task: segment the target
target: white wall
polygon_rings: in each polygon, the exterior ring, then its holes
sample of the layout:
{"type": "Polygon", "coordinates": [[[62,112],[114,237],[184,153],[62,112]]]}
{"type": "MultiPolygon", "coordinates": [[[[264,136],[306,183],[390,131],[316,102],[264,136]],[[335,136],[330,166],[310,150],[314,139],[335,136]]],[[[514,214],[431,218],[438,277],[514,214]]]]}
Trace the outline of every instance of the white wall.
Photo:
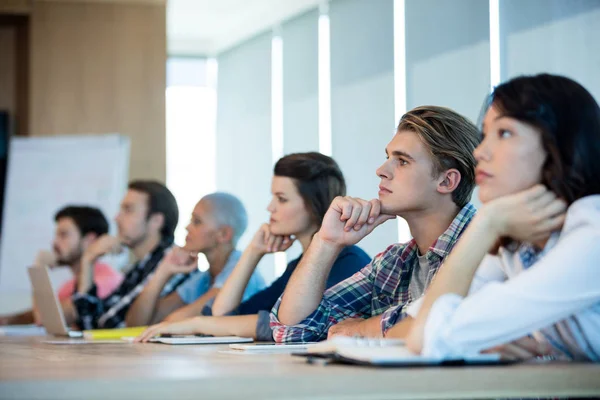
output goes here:
{"type": "Polygon", "coordinates": [[[542,72],[561,74],[576,80],[589,90],[598,102],[600,99],[600,0],[501,0],[500,5],[500,14],[502,66],[501,72],[503,80],[522,74],[534,74],[542,72]]]}
{"type": "Polygon", "coordinates": [[[283,53],[283,99],[284,135],[284,154],[319,150],[318,111],[318,23],[319,13],[316,9],[282,25],[283,53]]]}
{"type": "MultiPolygon", "coordinates": [[[[375,172],[385,159],[385,147],[395,133],[394,92],[393,0],[364,1],[360,0],[336,0],[331,2],[329,11],[331,35],[331,81],[332,137],[333,156],[340,165],[346,178],[349,195],[368,199],[377,198],[379,180],[375,172]]],[[[358,244],[372,257],[389,245],[398,241],[397,223],[389,220],[358,244]]]]}
{"type": "MultiPolygon", "coordinates": [[[[319,131],[318,64],[318,24],[319,14],[318,10],[314,9],[282,25],[281,34],[283,41],[283,141],[284,155],[299,152],[319,151],[319,131]]],[[[302,250],[301,245],[297,243],[285,253],[288,262],[301,254],[302,250]]]]}
{"type": "MultiPolygon", "coordinates": [[[[485,98],[490,90],[490,61],[489,2],[479,0],[455,0],[451,2],[442,0],[407,0],[405,13],[407,89],[407,110],[422,105],[436,105],[450,107],[477,124],[485,98]]],[[[480,203],[476,189],[471,200],[478,207],[480,203]]]]}
{"type": "Polygon", "coordinates": [[[437,105],[451,108],[476,122],[484,100],[490,88],[489,6],[487,1],[475,0],[406,0],[406,24],[407,96],[407,109],[422,105],[437,105]]]}
{"type": "MultiPolygon", "coordinates": [[[[216,139],[217,157],[217,190],[231,193],[238,196],[246,207],[249,217],[248,229],[240,241],[239,248],[244,249],[261,223],[268,222],[269,215],[266,208],[270,199],[270,186],[272,174],[271,131],[271,33],[269,32],[242,44],[218,56],[217,135],[216,139]]],[[[266,279],[272,279],[274,268],[272,256],[265,256],[259,267],[266,279]]]]}
{"type": "MultiPolygon", "coordinates": [[[[372,199],[377,195],[378,180],[374,171],[384,161],[384,148],[395,132],[394,93],[394,0],[332,0],[329,5],[331,48],[331,105],[333,157],[338,161],[347,179],[349,195],[372,199]]],[[[428,104],[447,106],[478,122],[484,100],[490,89],[490,55],[489,2],[485,0],[405,0],[406,86],[407,108],[428,104]]],[[[219,57],[219,83],[217,154],[217,180],[219,188],[239,194],[248,206],[251,216],[251,231],[267,218],[265,207],[268,200],[271,174],[270,109],[270,32],[245,43],[219,57]]],[[[574,77],[600,99],[600,0],[500,0],[501,76],[503,80],[524,73],[552,72],[574,77]]],[[[318,143],[318,11],[314,10],[282,24],[283,52],[283,79],[284,153],[317,150],[318,143]]],[[[398,240],[397,224],[388,222],[359,244],[372,256],[398,240]]]]}

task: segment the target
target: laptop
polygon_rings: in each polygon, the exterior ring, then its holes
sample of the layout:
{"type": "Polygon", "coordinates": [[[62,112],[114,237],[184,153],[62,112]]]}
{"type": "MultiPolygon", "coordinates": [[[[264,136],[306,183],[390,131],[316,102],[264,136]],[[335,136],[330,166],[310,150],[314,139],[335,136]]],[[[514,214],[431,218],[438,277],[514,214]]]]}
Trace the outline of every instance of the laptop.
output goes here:
{"type": "Polygon", "coordinates": [[[60,303],[56,294],[53,289],[50,278],[49,269],[45,266],[33,266],[28,268],[28,272],[32,286],[34,300],[42,319],[42,324],[46,330],[47,334],[58,336],[74,338],[83,338],[83,332],[71,330],[67,327],[60,303]]]}

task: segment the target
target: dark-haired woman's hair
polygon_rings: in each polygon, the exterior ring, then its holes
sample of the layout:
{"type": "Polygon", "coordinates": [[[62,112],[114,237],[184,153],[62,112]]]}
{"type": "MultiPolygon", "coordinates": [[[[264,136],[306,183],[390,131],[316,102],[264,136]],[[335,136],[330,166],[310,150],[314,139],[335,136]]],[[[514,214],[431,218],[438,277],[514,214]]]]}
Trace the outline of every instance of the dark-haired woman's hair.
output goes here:
{"type": "Polygon", "coordinates": [[[543,146],[548,156],[543,166],[542,183],[570,205],[575,201],[583,197],[600,193],[600,108],[591,94],[580,84],[566,77],[546,74],[531,76],[523,76],[512,79],[496,87],[488,101],[485,111],[492,105],[502,116],[513,118],[536,128],[540,131],[543,146]]]}
{"type": "Polygon", "coordinates": [[[300,195],[304,200],[306,207],[315,223],[320,226],[324,216],[332,200],[337,196],[344,196],[346,192],[346,186],[344,177],[338,165],[332,158],[317,152],[309,152],[305,153],[296,153],[288,155],[280,159],[276,164],[274,168],[274,175],[291,178],[295,183],[300,195]]]}

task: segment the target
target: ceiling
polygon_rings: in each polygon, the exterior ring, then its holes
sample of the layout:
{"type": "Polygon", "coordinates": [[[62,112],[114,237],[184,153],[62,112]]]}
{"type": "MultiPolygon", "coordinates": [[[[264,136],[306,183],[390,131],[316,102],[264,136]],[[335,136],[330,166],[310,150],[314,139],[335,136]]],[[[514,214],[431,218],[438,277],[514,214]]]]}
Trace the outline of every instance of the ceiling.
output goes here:
{"type": "Polygon", "coordinates": [[[257,34],[271,29],[278,24],[319,5],[324,0],[167,0],[167,38],[169,55],[198,55],[213,56],[257,34]]]}

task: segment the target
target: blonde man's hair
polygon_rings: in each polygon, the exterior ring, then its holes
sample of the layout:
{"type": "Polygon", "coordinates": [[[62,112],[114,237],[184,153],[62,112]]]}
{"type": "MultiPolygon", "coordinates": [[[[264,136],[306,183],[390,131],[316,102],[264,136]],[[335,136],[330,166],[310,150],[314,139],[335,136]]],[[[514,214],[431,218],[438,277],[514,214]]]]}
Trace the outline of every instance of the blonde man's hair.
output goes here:
{"type": "Polygon", "coordinates": [[[409,111],[403,115],[398,125],[397,132],[410,131],[416,133],[429,150],[433,159],[433,176],[437,176],[441,173],[452,168],[457,169],[461,175],[460,185],[452,192],[452,199],[457,206],[461,208],[469,202],[475,186],[475,171],[476,162],[473,152],[480,142],[480,133],[477,127],[465,117],[448,108],[435,106],[420,106],[409,111]]]}

